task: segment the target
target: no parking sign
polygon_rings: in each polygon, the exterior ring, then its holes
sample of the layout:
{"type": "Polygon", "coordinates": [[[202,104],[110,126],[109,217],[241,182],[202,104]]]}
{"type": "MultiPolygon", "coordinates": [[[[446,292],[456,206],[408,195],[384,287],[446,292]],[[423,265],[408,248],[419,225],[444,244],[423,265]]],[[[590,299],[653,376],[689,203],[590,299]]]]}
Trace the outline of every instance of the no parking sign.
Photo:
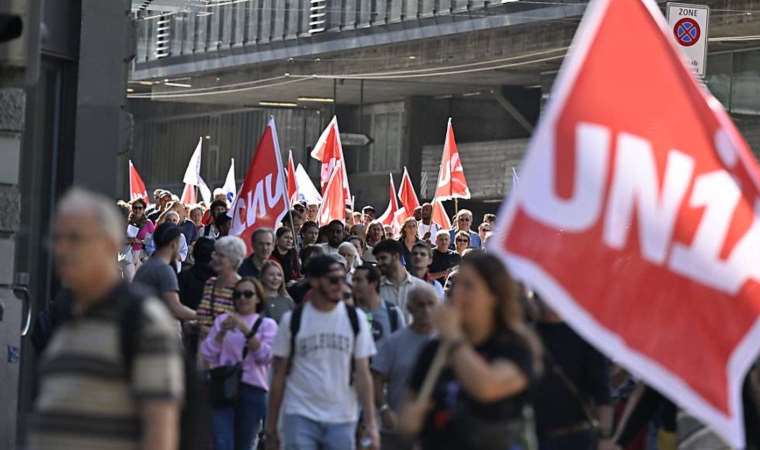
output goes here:
{"type": "Polygon", "coordinates": [[[667,17],[670,28],[677,45],[685,56],[687,64],[699,77],[703,77],[705,73],[709,17],[709,6],[700,5],[673,3],[667,3],[667,17]]]}

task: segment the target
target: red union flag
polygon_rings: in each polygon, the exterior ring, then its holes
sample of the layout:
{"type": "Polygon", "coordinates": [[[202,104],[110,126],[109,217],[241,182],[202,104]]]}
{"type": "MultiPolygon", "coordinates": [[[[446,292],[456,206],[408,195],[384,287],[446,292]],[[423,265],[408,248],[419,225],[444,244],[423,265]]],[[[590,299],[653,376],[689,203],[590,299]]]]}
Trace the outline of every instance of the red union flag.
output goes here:
{"type": "Polygon", "coordinates": [[[321,176],[320,180],[323,197],[327,189],[327,185],[335,167],[339,162],[344,166],[343,177],[344,194],[345,198],[351,198],[347,175],[337,119],[338,118],[334,117],[323,131],[311,153],[311,157],[321,161],[321,176]]]}
{"type": "Polygon", "coordinates": [[[399,221],[402,221],[409,217],[413,217],[414,212],[420,205],[419,201],[410,178],[407,168],[405,166],[400,187],[399,186],[398,197],[403,207],[399,214],[399,221]]]}
{"type": "Polygon", "coordinates": [[[250,235],[257,229],[264,227],[274,229],[279,223],[287,212],[289,207],[285,184],[283,178],[283,167],[274,119],[271,117],[260,140],[234,204],[230,212],[232,219],[230,235],[242,237],[251,251],[250,235]]]}
{"type": "Polygon", "coordinates": [[[504,207],[492,248],[504,257],[513,275],[536,289],[586,339],[715,430],[732,445],[743,448],[744,440],[740,388],[748,367],[757,356],[760,345],[760,223],[759,172],[747,146],[718,102],[695,82],[676,49],[654,0],[596,0],[591,3],[554,87],[553,97],[530,145],[520,173],[520,182],[504,207]]]}
{"type": "Polygon", "coordinates": [[[130,159],[129,164],[129,172],[130,197],[130,201],[133,201],[141,197],[145,202],[150,203],[150,199],[143,181],[134,165],[130,159]]]}
{"type": "Polygon", "coordinates": [[[442,201],[454,198],[469,199],[471,196],[460,159],[452,125],[449,117],[443,152],[436,189],[434,197],[442,201]]]}
{"type": "Polygon", "coordinates": [[[288,163],[287,172],[287,179],[288,197],[290,200],[291,204],[298,201],[298,193],[297,184],[296,171],[293,158],[292,151],[289,151],[288,163]]]}
{"type": "Polygon", "coordinates": [[[343,182],[345,172],[341,163],[339,161],[335,166],[323,195],[323,201],[317,214],[319,225],[322,226],[328,225],[332,220],[339,220],[345,223],[346,207],[346,200],[343,182]]]}

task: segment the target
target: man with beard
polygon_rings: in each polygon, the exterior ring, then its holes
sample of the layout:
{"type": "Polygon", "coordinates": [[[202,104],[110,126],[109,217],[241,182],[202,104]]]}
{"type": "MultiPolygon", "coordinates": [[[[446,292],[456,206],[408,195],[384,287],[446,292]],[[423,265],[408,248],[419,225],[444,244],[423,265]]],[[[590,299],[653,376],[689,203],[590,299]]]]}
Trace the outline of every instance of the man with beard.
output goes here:
{"type": "MultiPolygon", "coordinates": [[[[343,289],[346,273],[343,265],[332,257],[321,255],[312,259],[307,267],[312,291],[309,301],[283,316],[273,347],[274,362],[266,429],[267,448],[290,448],[311,449],[320,447],[326,450],[346,450],[356,448],[355,434],[359,413],[359,400],[364,411],[372,411],[374,404],[373,389],[368,360],[376,352],[365,314],[343,302],[343,289]],[[282,410],[284,446],[279,446],[278,419],[282,410]]],[[[379,450],[379,436],[374,414],[365,414],[363,432],[370,442],[369,449],[379,450]]]]}

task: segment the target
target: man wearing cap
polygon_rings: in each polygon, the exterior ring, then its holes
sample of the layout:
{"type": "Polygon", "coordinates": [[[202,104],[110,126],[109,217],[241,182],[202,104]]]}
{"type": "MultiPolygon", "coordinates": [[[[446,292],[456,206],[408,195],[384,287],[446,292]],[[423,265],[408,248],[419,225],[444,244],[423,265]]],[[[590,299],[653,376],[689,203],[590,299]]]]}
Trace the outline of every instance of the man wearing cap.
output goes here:
{"type": "Polygon", "coordinates": [[[155,190],[160,191],[159,196],[156,203],[156,206],[153,211],[149,213],[146,217],[154,223],[156,223],[161,215],[166,209],[168,203],[172,201],[172,193],[168,191],[164,190],[155,190]]]}
{"type": "MultiPolygon", "coordinates": [[[[346,273],[344,267],[331,256],[321,255],[313,258],[308,265],[309,281],[312,288],[310,300],[283,316],[272,350],[274,357],[272,379],[265,431],[269,448],[301,449],[350,450],[357,448],[355,439],[360,403],[363,411],[373,411],[374,397],[368,359],[376,352],[366,315],[361,311],[346,305],[342,300],[346,273]],[[284,445],[279,445],[278,420],[281,410],[284,445]]],[[[362,435],[368,437],[370,444],[362,448],[379,450],[379,436],[374,414],[364,414],[362,435]]]]}
{"type": "Polygon", "coordinates": [[[368,205],[362,208],[363,220],[364,226],[368,226],[374,219],[375,221],[376,211],[374,207],[370,205],[368,205]]]}

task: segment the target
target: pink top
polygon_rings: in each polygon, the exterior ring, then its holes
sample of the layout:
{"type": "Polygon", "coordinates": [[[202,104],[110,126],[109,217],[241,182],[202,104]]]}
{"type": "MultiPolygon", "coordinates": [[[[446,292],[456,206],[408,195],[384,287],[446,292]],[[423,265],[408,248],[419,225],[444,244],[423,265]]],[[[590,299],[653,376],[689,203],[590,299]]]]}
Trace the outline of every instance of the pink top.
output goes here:
{"type": "MultiPolygon", "coordinates": [[[[137,235],[136,239],[142,242],[144,242],[147,236],[153,234],[155,230],[155,226],[151,220],[146,220],[146,222],[140,230],[137,235]]],[[[138,251],[144,248],[144,243],[136,243],[132,245],[133,251],[138,251]]]]}
{"type": "MultiPolygon", "coordinates": [[[[255,336],[262,343],[258,351],[254,352],[249,351],[242,365],[243,370],[242,381],[247,384],[269,391],[268,374],[272,359],[272,344],[278,329],[276,322],[270,318],[264,318],[262,323],[255,336]]],[[[241,361],[243,348],[246,343],[245,335],[238,329],[231,330],[227,332],[221,344],[215,339],[221,330],[221,325],[230,314],[226,313],[217,317],[211,330],[201,346],[200,351],[202,355],[212,368],[225,365],[233,365],[241,361]]],[[[241,316],[250,330],[258,318],[258,314],[241,316]]]]}

